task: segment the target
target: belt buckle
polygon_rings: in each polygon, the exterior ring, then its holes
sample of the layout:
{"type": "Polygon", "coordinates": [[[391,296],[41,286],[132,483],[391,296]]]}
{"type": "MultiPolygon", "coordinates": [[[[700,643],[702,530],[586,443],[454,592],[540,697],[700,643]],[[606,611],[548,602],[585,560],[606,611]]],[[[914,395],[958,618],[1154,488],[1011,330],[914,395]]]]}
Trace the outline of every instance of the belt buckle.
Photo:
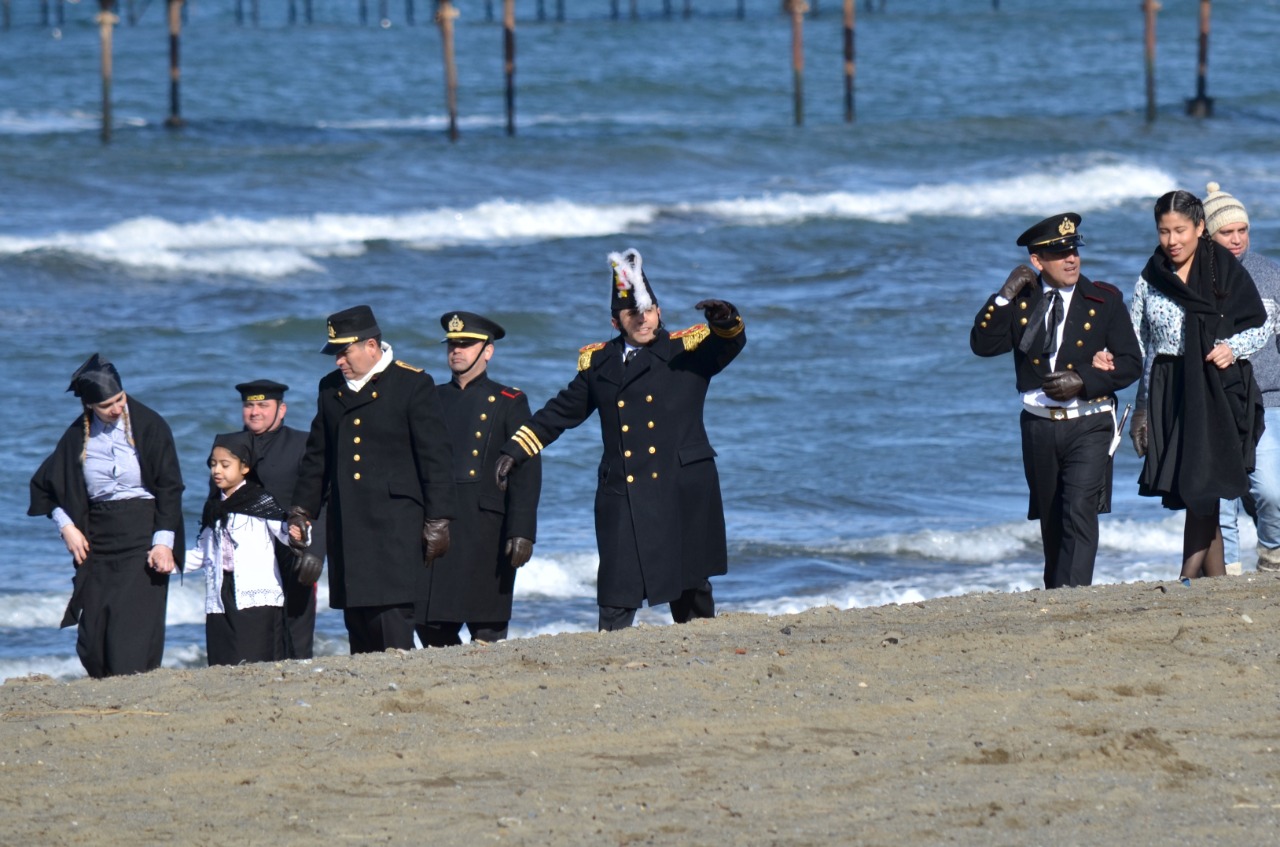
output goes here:
{"type": "Polygon", "coordinates": [[[1067,414],[1068,410],[1064,408],[1050,407],[1048,410],[1050,419],[1056,421],[1063,421],[1069,419],[1067,414]]]}

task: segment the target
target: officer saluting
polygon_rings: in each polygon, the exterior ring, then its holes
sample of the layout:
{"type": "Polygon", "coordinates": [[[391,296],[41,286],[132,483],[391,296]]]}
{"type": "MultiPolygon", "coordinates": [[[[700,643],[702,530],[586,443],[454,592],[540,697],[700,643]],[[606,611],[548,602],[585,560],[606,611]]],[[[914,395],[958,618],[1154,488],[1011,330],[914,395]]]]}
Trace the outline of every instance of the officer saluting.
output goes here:
{"type": "Polygon", "coordinates": [[[436,390],[452,440],[454,480],[458,490],[458,512],[450,527],[450,551],[420,573],[415,618],[419,637],[426,648],[461,644],[459,635],[464,622],[473,641],[493,642],[506,638],[511,614],[516,570],[530,560],[536,532],[536,516],[541,486],[541,461],[535,457],[511,477],[507,491],[501,492],[491,471],[499,450],[531,415],[526,395],[489,378],[488,364],[494,352],[494,342],[506,336],[498,323],[475,313],[459,311],[441,315],[451,379],[436,390]]]}
{"type": "Polygon", "coordinates": [[[1041,221],[1024,232],[1015,243],[1028,249],[1030,263],[1039,273],[1019,264],[976,316],[970,338],[971,350],[986,358],[1012,351],[1022,404],[1021,425],[1024,471],[1030,491],[1029,519],[1039,519],[1045,558],[1044,580],[1046,588],[1091,584],[1098,542],[1098,513],[1110,511],[1111,445],[1116,429],[1116,392],[1134,382],[1142,373],[1142,357],[1121,292],[1107,283],[1094,282],[1081,275],[1078,246],[1084,243],[1078,232],[1081,216],[1066,212],[1041,221]],[[1115,367],[1105,370],[1092,366],[1094,353],[1109,351],[1115,367]]]}
{"type": "Polygon", "coordinates": [[[670,334],[661,324],[661,312],[636,250],[609,256],[613,274],[611,310],[618,336],[611,341],[588,345],[580,351],[577,376],[525,424],[503,448],[495,470],[501,486],[515,466],[526,463],[568,430],[598,412],[604,450],[599,468],[595,502],[595,526],[600,559],[597,584],[600,631],[626,628],[645,599],[652,605],[669,602],[675,622],[715,616],[710,577],[727,572],[726,533],[718,474],[702,416],[710,380],[732,361],[747,344],[743,322],[732,303],[707,299],[696,304],[708,322],[670,334]]]}

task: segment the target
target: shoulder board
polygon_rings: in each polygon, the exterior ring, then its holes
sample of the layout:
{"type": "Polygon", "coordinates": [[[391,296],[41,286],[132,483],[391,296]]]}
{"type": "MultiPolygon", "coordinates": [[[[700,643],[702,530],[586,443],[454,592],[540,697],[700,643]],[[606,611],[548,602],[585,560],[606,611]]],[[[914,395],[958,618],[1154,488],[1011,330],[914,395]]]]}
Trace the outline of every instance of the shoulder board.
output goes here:
{"type": "Polygon", "coordinates": [[[1095,286],[1110,294],[1118,296],[1123,296],[1119,288],[1109,283],[1101,281],[1093,281],[1095,286]]]}
{"type": "Polygon", "coordinates": [[[422,373],[423,369],[411,365],[401,360],[396,360],[394,364],[407,370],[417,373],[422,373]]]}
{"type": "Polygon", "coordinates": [[[590,367],[593,354],[606,346],[607,342],[597,342],[581,347],[579,353],[578,370],[583,371],[590,367]]]}
{"type": "Polygon", "coordinates": [[[697,348],[710,334],[710,330],[707,324],[698,324],[688,328],[669,333],[669,337],[674,340],[678,340],[682,341],[685,351],[691,351],[697,348]]]}
{"type": "Polygon", "coordinates": [[[523,394],[518,388],[503,388],[500,392],[502,396],[512,399],[517,398],[523,394]]]}

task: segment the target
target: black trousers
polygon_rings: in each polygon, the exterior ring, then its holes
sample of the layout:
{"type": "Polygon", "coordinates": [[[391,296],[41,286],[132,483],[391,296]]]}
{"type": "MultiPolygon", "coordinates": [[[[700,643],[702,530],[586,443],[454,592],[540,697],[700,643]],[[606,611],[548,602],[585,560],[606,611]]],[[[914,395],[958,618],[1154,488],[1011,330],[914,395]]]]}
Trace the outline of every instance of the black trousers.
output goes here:
{"type": "MultiPolygon", "coordinates": [[[[443,622],[434,621],[417,625],[416,631],[424,647],[439,647],[456,646],[462,643],[460,635],[463,622],[443,622]]],[[[503,640],[507,637],[509,621],[487,622],[467,622],[466,624],[472,641],[493,642],[503,640]]]]}
{"type": "Polygon", "coordinates": [[[300,584],[295,573],[294,555],[291,550],[277,556],[277,562],[282,578],[285,597],[285,614],[287,623],[285,652],[285,658],[294,659],[312,658],[316,615],[316,599],[317,585],[300,584]]]}
{"type": "Polygon", "coordinates": [[[207,660],[209,665],[236,665],[247,662],[268,662],[285,658],[283,638],[284,617],[281,607],[267,606],[238,609],[235,602],[235,572],[224,573],[221,597],[225,613],[206,615],[206,638],[207,660]]]}
{"type": "MultiPolygon", "coordinates": [[[[700,585],[684,590],[680,596],[669,603],[674,623],[685,623],[695,618],[715,618],[715,607],[712,587],[709,580],[704,580],[700,585]]],[[[598,631],[613,631],[628,628],[633,624],[637,608],[599,606],[599,616],[598,631]]]]}
{"type": "Polygon", "coordinates": [[[159,667],[163,656],[169,576],[156,573],[146,565],[154,524],[154,500],[134,499],[92,504],[88,519],[89,557],[76,571],[72,607],[77,623],[77,653],[88,675],[95,678],[143,672],[159,667]]]}
{"type": "Polygon", "coordinates": [[[1024,411],[1020,417],[1024,469],[1031,496],[1032,514],[1039,517],[1045,562],[1044,573],[1045,588],[1091,585],[1099,538],[1099,510],[1106,497],[1106,489],[1111,467],[1109,449],[1114,430],[1112,415],[1100,413],[1065,421],[1053,421],[1024,411]]]}
{"type": "Polygon", "coordinates": [[[351,654],[378,652],[392,648],[408,650],[415,649],[414,634],[414,607],[412,603],[404,605],[372,606],[368,607],[351,607],[344,610],[344,622],[348,631],[351,654]]]}

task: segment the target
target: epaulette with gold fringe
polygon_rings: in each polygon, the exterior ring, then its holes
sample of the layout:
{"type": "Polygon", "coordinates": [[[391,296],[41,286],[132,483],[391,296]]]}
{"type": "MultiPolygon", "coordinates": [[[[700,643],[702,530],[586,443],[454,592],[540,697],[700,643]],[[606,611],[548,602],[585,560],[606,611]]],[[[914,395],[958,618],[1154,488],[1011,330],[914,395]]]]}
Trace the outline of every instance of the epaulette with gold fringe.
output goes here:
{"type": "Polygon", "coordinates": [[[602,349],[606,346],[607,342],[597,342],[581,347],[578,363],[578,370],[581,371],[588,369],[591,364],[591,360],[594,353],[602,349]]]}
{"type": "Polygon", "coordinates": [[[709,336],[710,332],[708,325],[703,323],[681,330],[669,333],[670,339],[677,339],[682,340],[685,352],[694,350],[709,336]]]}
{"type": "Polygon", "coordinates": [[[423,369],[411,365],[401,360],[395,360],[394,364],[400,367],[416,373],[422,373],[423,369]]]}

